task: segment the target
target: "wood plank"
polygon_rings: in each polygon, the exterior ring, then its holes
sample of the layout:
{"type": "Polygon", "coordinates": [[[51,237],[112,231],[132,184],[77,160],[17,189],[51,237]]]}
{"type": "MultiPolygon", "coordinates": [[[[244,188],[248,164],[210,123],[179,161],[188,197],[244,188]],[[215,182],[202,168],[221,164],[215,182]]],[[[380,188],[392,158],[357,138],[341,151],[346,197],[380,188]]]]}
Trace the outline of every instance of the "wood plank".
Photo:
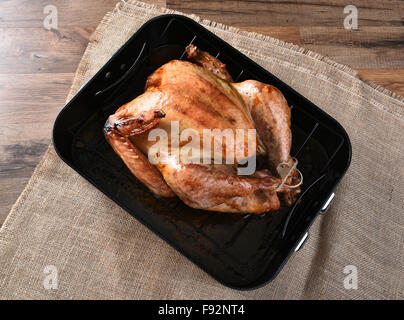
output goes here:
{"type": "Polygon", "coordinates": [[[212,0],[199,1],[189,0],[167,0],[167,7],[189,13],[194,13],[208,19],[231,25],[240,26],[334,26],[338,27],[343,26],[343,21],[345,17],[343,10],[346,5],[350,4],[354,5],[358,8],[359,22],[360,26],[403,26],[403,21],[404,1],[400,0],[369,1],[353,0],[348,2],[343,0],[301,0],[297,1],[283,0],[228,1],[212,0]]]}
{"type": "Polygon", "coordinates": [[[8,214],[12,206],[15,202],[28,182],[34,170],[46,149],[49,144],[49,139],[33,139],[31,140],[27,140],[17,144],[13,144],[4,146],[0,146],[0,187],[2,191],[0,194],[0,226],[4,221],[8,214]]]}
{"type": "Polygon", "coordinates": [[[70,27],[49,31],[42,28],[0,28],[0,73],[4,74],[15,73],[13,74],[30,73],[69,73],[74,72],[89,41],[89,39],[95,28],[96,27],[70,27]],[[26,38],[29,33],[29,39],[26,38]]]}
{"type": "Polygon", "coordinates": [[[3,222],[13,204],[25,186],[47,147],[50,142],[53,123],[56,116],[63,106],[74,76],[74,73],[61,74],[44,73],[40,74],[26,74],[8,75],[0,74],[0,121],[2,125],[0,129],[0,189],[0,224],[3,222]]]}
{"type": "Polygon", "coordinates": [[[245,26],[240,29],[251,32],[254,32],[266,35],[288,42],[299,45],[301,44],[300,33],[299,27],[287,26],[288,27],[282,26],[255,26],[245,27],[245,26]]]}
{"type": "Polygon", "coordinates": [[[0,128],[0,147],[3,146],[17,144],[32,139],[38,140],[46,139],[50,139],[53,122],[57,114],[65,104],[65,100],[70,88],[74,75],[73,73],[63,74],[53,74],[45,73],[43,74],[0,75],[0,122],[3,124],[0,128]]]}
{"type": "MultiPolygon", "coordinates": [[[[46,6],[51,4],[57,8],[58,14],[58,22],[60,27],[70,27],[77,26],[96,27],[107,12],[113,9],[119,0],[88,0],[84,1],[72,0],[19,0],[0,0],[0,27],[17,27],[21,28],[26,27],[43,27],[43,21],[46,15],[43,11],[46,6]]],[[[164,7],[166,2],[165,0],[142,0],[144,2],[164,7]]]]}
{"type": "Polygon", "coordinates": [[[96,27],[107,11],[113,9],[117,1],[115,0],[90,0],[82,1],[72,0],[68,1],[64,0],[54,0],[50,1],[44,0],[13,0],[11,1],[0,1],[0,27],[4,28],[7,27],[32,28],[30,27],[42,28],[44,19],[47,15],[43,13],[45,6],[52,4],[57,8],[58,14],[58,23],[60,27],[84,26],[89,27],[96,27]]]}
{"type": "Polygon", "coordinates": [[[393,26],[380,27],[372,26],[361,27],[359,31],[348,31],[343,28],[321,27],[300,27],[300,33],[302,46],[330,57],[340,63],[348,65],[356,69],[375,69],[379,68],[384,69],[404,68],[404,26],[397,27],[393,26]]]}
{"type": "Polygon", "coordinates": [[[358,76],[363,80],[367,82],[373,82],[386,88],[400,95],[404,96],[404,69],[359,69],[358,72],[358,76]]]}

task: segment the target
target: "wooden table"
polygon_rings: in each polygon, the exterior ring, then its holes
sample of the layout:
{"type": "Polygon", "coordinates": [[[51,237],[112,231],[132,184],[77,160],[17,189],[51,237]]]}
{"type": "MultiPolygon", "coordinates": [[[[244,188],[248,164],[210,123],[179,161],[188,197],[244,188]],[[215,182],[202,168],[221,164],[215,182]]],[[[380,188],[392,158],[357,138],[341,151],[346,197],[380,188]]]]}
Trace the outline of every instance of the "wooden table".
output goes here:
{"type": "MultiPolygon", "coordinates": [[[[113,8],[117,0],[54,0],[50,1],[36,0],[0,0],[0,194],[0,225],[4,221],[11,207],[23,189],[49,143],[54,119],[63,105],[70,87],[75,71],[92,33],[106,12],[113,8]],[[48,31],[43,27],[44,7],[51,3],[58,9],[58,30],[48,31]]],[[[193,0],[152,0],[147,2],[189,13],[194,13],[203,17],[247,30],[261,33],[294,43],[320,53],[358,70],[360,76],[366,81],[373,81],[399,94],[404,95],[404,0],[398,0],[319,0],[227,1],[205,0],[200,2],[193,0]],[[357,32],[345,30],[343,24],[345,15],[342,8],[349,3],[358,7],[359,20],[357,32]]]]}

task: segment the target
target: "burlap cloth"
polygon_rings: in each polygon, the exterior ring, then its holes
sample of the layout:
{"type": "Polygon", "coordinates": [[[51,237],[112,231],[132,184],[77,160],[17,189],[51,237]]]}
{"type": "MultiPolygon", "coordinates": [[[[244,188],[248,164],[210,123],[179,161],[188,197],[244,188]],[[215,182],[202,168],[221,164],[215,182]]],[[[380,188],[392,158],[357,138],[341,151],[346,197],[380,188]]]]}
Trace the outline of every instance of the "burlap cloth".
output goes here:
{"type": "MultiPolygon", "coordinates": [[[[260,289],[252,291],[237,291],[222,286],[111,201],[58,158],[51,145],[0,231],[0,298],[49,299],[149,299],[153,298],[174,299],[239,299],[330,298],[335,299],[404,298],[403,277],[404,214],[403,209],[404,100],[382,88],[366,84],[357,78],[354,71],[319,55],[269,37],[245,32],[193,17],[219,36],[243,52],[308,98],[338,120],[347,130],[353,144],[353,157],[350,169],[337,190],[335,201],[329,211],[312,226],[310,237],[302,250],[293,256],[279,275],[273,282],[260,289]],[[43,283],[45,277],[44,268],[48,265],[56,265],[58,273],[58,289],[45,289],[43,283]],[[344,268],[347,264],[357,267],[358,289],[344,289],[344,268]]],[[[107,14],[95,32],[80,64],[69,97],[70,98],[145,21],[166,11],[137,2],[122,3],[112,12],[107,14]]]]}

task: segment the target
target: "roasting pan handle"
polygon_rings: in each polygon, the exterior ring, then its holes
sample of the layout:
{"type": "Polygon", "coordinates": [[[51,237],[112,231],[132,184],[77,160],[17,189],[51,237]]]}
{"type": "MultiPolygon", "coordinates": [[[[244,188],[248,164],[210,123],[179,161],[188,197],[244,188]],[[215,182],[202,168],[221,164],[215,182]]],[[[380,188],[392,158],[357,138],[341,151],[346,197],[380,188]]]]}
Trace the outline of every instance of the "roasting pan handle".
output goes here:
{"type": "Polygon", "coordinates": [[[282,239],[285,237],[287,229],[289,225],[290,220],[297,206],[300,202],[301,200],[307,192],[321,181],[326,175],[324,172],[323,174],[312,183],[310,184],[306,190],[304,190],[299,197],[295,202],[293,206],[289,212],[285,220],[282,230],[282,239]]]}

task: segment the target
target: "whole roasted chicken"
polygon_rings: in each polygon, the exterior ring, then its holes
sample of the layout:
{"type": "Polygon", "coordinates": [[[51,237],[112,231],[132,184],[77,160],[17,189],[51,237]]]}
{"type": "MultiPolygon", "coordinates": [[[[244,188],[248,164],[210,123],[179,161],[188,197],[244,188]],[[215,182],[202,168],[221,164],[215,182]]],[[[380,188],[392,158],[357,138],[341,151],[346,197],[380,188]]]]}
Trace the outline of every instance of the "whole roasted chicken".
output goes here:
{"type": "Polygon", "coordinates": [[[284,96],[277,88],[254,80],[235,83],[223,63],[206,52],[192,45],[186,47],[189,61],[174,60],[166,63],[148,77],[144,93],[132,101],[122,106],[108,118],[104,128],[105,137],[133,174],[153,192],[160,197],[178,197],[190,207],[207,210],[224,212],[261,213],[278,209],[281,204],[277,194],[282,194],[285,205],[290,205],[296,200],[302,178],[299,174],[294,160],[290,157],[291,141],[291,113],[284,96]],[[222,148],[210,150],[211,159],[205,159],[206,145],[200,154],[201,163],[185,163],[172,155],[184,146],[184,141],[174,145],[171,138],[173,121],[178,124],[179,133],[190,128],[202,134],[203,130],[210,129],[230,130],[242,129],[246,132],[250,129],[256,129],[257,135],[256,140],[255,155],[265,157],[267,166],[249,175],[241,175],[237,173],[238,159],[245,157],[245,147],[242,157],[238,154],[233,164],[218,164],[213,161],[213,157],[219,151],[226,158],[225,148],[227,142],[221,139],[222,148]],[[157,141],[149,138],[150,129],[163,129],[167,134],[168,151],[158,156],[165,157],[164,161],[152,165],[147,155],[157,141]]]}

